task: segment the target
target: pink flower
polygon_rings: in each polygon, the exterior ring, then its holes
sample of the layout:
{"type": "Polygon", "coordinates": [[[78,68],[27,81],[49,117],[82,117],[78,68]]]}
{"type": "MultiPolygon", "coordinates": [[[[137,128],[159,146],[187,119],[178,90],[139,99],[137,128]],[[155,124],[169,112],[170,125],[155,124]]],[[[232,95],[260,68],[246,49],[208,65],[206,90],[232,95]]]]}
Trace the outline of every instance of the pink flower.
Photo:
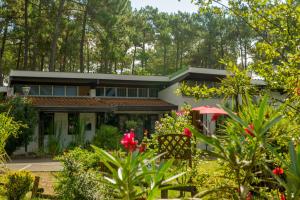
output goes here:
{"type": "Polygon", "coordinates": [[[282,168],[278,167],[277,167],[272,171],[274,175],[281,175],[285,172],[284,171],[282,168]]]}
{"type": "Polygon", "coordinates": [[[217,113],[213,114],[213,115],[211,119],[211,121],[217,121],[221,114],[217,113]]]}
{"type": "Polygon", "coordinates": [[[192,137],[192,133],[188,128],[184,128],[184,130],[183,134],[188,137],[192,137]]]}
{"type": "Polygon", "coordinates": [[[139,148],[139,152],[141,153],[145,151],[146,149],[146,144],[145,143],[141,143],[140,147],[139,148]]]}
{"type": "Polygon", "coordinates": [[[125,148],[131,152],[135,150],[137,146],[137,141],[135,141],[135,136],[134,132],[131,131],[130,133],[125,133],[121,141],[121,143],[124,147],[125,148]]]}
{"type": "Polygon", "coordinates": [[[254,132],[253,134],[254,128],[254,126],[252,122],[247,128],[244,128],[244,129],[246,133],[247,134],[251,136],[251,137],[255,137],[254,132]]]}

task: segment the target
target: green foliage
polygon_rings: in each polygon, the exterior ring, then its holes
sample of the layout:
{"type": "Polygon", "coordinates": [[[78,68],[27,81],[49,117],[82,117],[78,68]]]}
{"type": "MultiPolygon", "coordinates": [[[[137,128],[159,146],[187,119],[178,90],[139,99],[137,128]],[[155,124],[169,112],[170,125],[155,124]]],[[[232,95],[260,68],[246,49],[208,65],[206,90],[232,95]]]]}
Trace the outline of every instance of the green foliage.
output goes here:
{"type": "Polygon", "coordinates": [[[0,136],[1,134],[0,141],[0,162],[4,162],[6,158],[6,153],[5,149],[6,143],[9,137],[16,137],[19,132],[19,129],[24,126],[22,125],[18,122],[14,121],[15,120],[11,117],[10,117],[8,113],[0,113],[0,136]]]}
{"type": "Polygon", "coordinates": [[[287,195],[287,199],[290,200],[295,200],[300,198],[300,167],[299,169],[300,163],[300,145],[294,146],[293,142],[289,142],[289,159],[287,159],[278,153],[279,151],[275,149],[270,145],[267,146],[281,162],[283,165],[285,177],[283,180],[283,178],[273,174],[271,170],[273,169],[269,169],[270,172],[278,182],[279,184],[285,188],[287,195]]]}
{"type": "Polygon", "coordinates": [[[138,121],[133,120],[129,120],[125,122],[125,126],[127,130],[129,130],[134,129],[134,130],[138,128],[140,126],[140,122],[138,121]]]}
{"type": "Polygon", "coordinates": [[[84,147],[86,145],[85,136],[85,121],[80,120],[78,119],[75,124],[75,129],[72,135],[72,140],[68,146],[68,149],[72,149],[79,146],[84,147]]]}
{"type": "Polygon", "coordinates": [[[27,146],[32,139],[34,132],[34,130],[37,124],[37,118],[38,114],[35,108],[32,107],[30,100],[26,98],[17,97],[9,99],[6,103],[2,104],[0,109],[4,112],[8,112],[11,117],[13,117],[14,120],[19,122],[25,125],[26,126],[18,127],[20,128],[20,132],[17,137],[13,136],[10,136],[8,140],[5,148],[7,152],[9,155],[15,151],[17,147],[23,146],[24,145],[25,146],[25,150],[27,150],[27,146]]]}
{"type": "Polygon", "coordinates": [[[57,183],[55,186],[55,192],[59,195],[59,199],[72,200],[82,199],[83,200],[110,200],[110,194],[109,189],[101,184],[102,178],[99,173],[100,163],[100,157],[93,152],[79,148],[75,148],[75,149],[57,158],[63,165],[63,170],[56,175],[57,183]]]}
{"type": "Polygon", "coordinates": [[[97,130],[95,135],[92,141],[93,144],[98,147],[109,150],[115,150],[120,148],[120,143],[122,136],[120,133],[120,132],[117,127],[112,126],[108,125],[101,125],[101,127],[97,130]]]}
{"type": "Polygon", "coordinates": [[[47,145],[48,153],[49,153],[53,156],[57,155],[62,152],[62,137],[61,139],[62,131],[62,124],[59,125],[61,126],[57,126],[57,124],[54,124],[54,131],[48,131],[51,133],[55,133],[52,135],[53,134],[48,135],[47,145]]]}
{"type": "Polygon", "coordinates": [[[264,195],[261,192],[262,187],[257,186],[264,183],[264,178],[267,178],[265,168],[266,165],[273,165],[272,161],[269,161],[269,151],[265,149],[265,145],[273,142],[277,139],[270,136],[270,129],[282,119],[281,115],[277,112],[269,112],[270,108],[268,105],[268,97],[266,96],[256,105],[249,96],[243,101],[248,103],[243,106],[241,111],[236,114],[228,108],[221,107],[227,112],[231,119],[226,122],[225,131],[226,136],[217,136],[209,137],[197,132],[192,126],[191,129],[197,138],[211,146],[213,148],[207,151],[210,155],[222,160],[226,170],[223,176],[231,180],[233,180],[235,187],[238,188],[238,192],[229,185],[225,185],[218,189],[222,190],[226,194],[234,193],[238,199],[245,199],[250,191],[258,195],[264,195]],[[259,177],[265,177],[262,179],[259,177]]]}
{"type": "Polygon", "coordinates": [[[170,115],[166,114],[165,115],[164,117],[159,120],[161,121],[157,121],[155,125],[155,135],[168,134],[182,134],[187,125],[191,125],[190,107],[186,107],[188,108],[183,108],[182,111],[176,112],[177,111],[172,111],[170,115]]]}
{"type": "Polygon", "coordinates": [[[166,174],[167,170],[171,167],[172,163],[172,159],[165,162],[161,162],[159,166],[156,164],[158,160],[162,155],[154,156],[153,152],[149,151],[144,153],[140,153],[137,151],[128,154],[127,156],[113,155],[97,147],[93,147],[95,150],[96,154],[100,156],[102,161],[108,169],[110,173],[104,173],[104,178],[103,183],[114,190],[115,198],[125,200],[137,200],[143,198],[149,200],[154,199],[159,191],[159,187],[163,184],[171,181],[177,178],[183,174],[177,175],[167,179],[166,174]]]}
{"type": "Polygon", "coordinates": [[[33,182],[33,178],[31,174],[29,172],[25,171],[18,171],[14,172],[10,171],[12,172],[7,172],[7,174],[5,174],[3,187],[8,200],[20,200],[25,196],[27,192],[29,192],[32,186],[33,182]]]}

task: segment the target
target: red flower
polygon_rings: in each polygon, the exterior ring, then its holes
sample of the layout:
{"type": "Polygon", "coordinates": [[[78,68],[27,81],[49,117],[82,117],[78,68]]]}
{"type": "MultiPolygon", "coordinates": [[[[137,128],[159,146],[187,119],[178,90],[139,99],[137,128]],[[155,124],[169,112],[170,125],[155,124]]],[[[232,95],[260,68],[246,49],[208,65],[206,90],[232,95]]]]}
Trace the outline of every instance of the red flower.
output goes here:
{"type": "Polygon", "coordinates": [[[121,141],[121,144],[127,149],[131,152],[135,150],[137,146],[137,141],[135,141],[135,136],[134,132],[129,132],[131,133],[125,133],[121,141]]]}
{"type": "Polygon", "coordinates": [[[272,171],[274,175],[282,175],[284,172],[282,168],[278,167],[277,167],[272,171]]]}
{"type": "Polygon", "coordinates": [[[281,193],[280,198],[280,200],[286,200],[286,198],[284,194],[285,193],[281,193]]]}
{"type": "Polygon", "coordinates": [[[217,113],[213,114],[213,115],[211,119],[211,121],[217,121],[221,114],[217,113]]]}
{"type": "Polygon", "coordinates": [[[247,134],[251,136],[251,137],[255,137],[254,132],[253,134],[254,128],[254,126],[252,122],[247,128],[244,128],[244,129],[246,133],[247,134]]]}
{"type": "Polygon", "coordinates": [[[251,200],[253,196],[251,192],[250,191],[247,195],[246,200],[251,200]]]}
{"type": "Polygon", "coordinates": [[[139,152],[141,153],[145,151],[146,149],[146,144],[145,143],[141,143],[140,147],[139,148],[139,152]]]}
{"type": "Polygon", "coordinates": [[[183,134],[188,137],[192,137],[192,133],[188,128],[184,128],[184,130],[183,134]]]}

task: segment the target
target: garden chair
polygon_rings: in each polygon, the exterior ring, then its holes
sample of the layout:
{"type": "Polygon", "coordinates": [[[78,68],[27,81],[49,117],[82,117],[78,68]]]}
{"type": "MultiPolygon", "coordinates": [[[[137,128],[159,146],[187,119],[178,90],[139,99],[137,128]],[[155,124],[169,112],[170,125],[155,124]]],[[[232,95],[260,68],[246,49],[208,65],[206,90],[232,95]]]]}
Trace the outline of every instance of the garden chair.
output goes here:
{"type": "MultiPolygon", "coordinates": [[[[164,153],[162,157],[162,159],[166,159],[185,160],[188,162],[188,166],[192,168],[192,151],[191,138],[185,135],[177,134],[164,134],[166,135],[162,135],[158,136],[159,153],[164,153]]],[[[178,185],[172,185],[168,184],[170,185],[164,185],[161,187],[167,187],[167,189],[162,189],[161,192],[161,198],[166,199],[168,198],[168,190],[171,190],[180,191],[181,195],[184,192],[190,192],[192,196],[196,195],[197,191],[196,186],[190,185],[186,185],[182,186],[178,185]]]]}

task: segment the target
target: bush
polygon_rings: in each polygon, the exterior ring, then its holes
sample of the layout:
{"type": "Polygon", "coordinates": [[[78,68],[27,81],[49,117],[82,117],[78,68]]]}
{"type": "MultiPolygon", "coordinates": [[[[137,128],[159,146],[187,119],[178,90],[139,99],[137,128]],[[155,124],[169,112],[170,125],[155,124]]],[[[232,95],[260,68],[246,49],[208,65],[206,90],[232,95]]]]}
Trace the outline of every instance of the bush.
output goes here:
{"type": "Polygon", "coordinates": [[[26,194],[28,192],[29,192],[32,186],[33,182],[33,178],[31,174],[29,172],[25,171],[18,171],[14,172],[9,172],[5,175],[4,186],[5,195],[6,195],[8,200],[19,200],[23,198],[26,194]]]}
{"type": "Polygon", "coordinates": [[[102,178],[99,172],[100,168],[100,158],[93,152],[79,148],[75,148],[75,149],[57,158],[63,165],[63,171],[59,172],[57,176],[57,183],[55,186],[55,190],[59,197],[59,199],[72,200],[101,200],[110,199],[108,189],[101,184],[102,178]]]}
{"type": "Polygon", "coordinates": [[[96,146],[106,149],[111,150],[119,149],[120,147],[120,143],[122,136],[117,128],[113,126],[107,125],[102,125],[96,132],[96,134],[93,139],[92,143],[96,146]]]}
{"type": "Polygon", "coordinates": [[[9,155],[13,153],[17,148],[21,146],[25,146],[25,151],[27,151],[27,145],[33,140],[34,130],[36,126],[37,122],[37,118],[38,114],[35,108],[32,105],[28,98],[15,97],[10,99],[5,104],[1,104],[0,107],[0,111],[3,112],[7,112],[10,116],[14,118],[14,120],[26,125],[27,126],[23,126],[19,127],[21,133],[17,136],[19,137],[10,136],[7,141],[5,149],[9,155]]]}

